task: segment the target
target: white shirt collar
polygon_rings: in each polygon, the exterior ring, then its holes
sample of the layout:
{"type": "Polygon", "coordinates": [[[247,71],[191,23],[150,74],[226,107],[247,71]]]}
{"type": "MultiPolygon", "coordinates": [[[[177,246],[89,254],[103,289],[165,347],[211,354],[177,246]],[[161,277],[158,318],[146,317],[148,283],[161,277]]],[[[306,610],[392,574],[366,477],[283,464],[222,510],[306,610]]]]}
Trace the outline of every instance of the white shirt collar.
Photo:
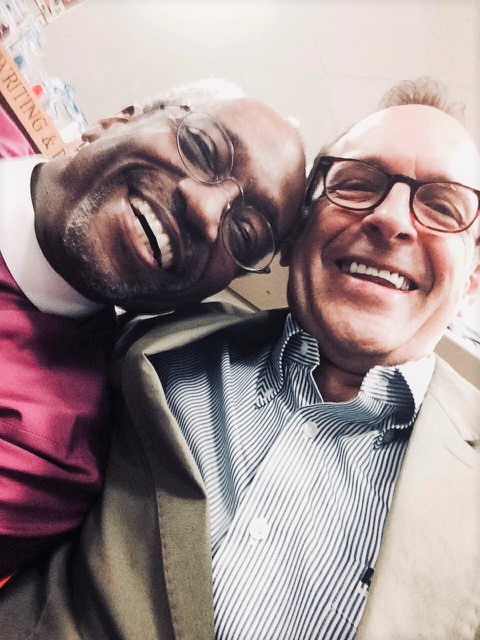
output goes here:
{"type": "Polygon", "coordinates": [[[16,283],[31,302],[41,311],[78,318],[94,313],[103,306],[84,297],[69,285],[49,264],[39,246],[34,227],[34,211],[31,196],[30,182],[33,169],[36,165],[46,161],[42,156],[30,156],[23,158],[13,158],[0,161],[0,192],[1,196],[0,227],[0,251],[7,266],[16,283]]]}

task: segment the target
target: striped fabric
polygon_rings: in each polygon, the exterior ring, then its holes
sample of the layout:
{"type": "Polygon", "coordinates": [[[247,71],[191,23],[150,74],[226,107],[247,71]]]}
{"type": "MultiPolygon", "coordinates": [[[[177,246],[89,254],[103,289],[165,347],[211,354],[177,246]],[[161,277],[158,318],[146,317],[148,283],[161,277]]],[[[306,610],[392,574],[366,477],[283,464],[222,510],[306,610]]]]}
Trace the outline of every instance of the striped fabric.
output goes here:
{"type": "Polygon", "coordinates": [[[211,520],[215,622],[217,640],[275,640],[352,639],[363,611],[388,509],[412,424],[433,372],[434,357],[396,367],[374,367],[365,377],[357,398],[348,403],[324,403],[311,375],[320,359],[317,344],[289,315],[281,339],[254,353],[221,334],[154,360],[168,399],[206,484],[211,520]]]}

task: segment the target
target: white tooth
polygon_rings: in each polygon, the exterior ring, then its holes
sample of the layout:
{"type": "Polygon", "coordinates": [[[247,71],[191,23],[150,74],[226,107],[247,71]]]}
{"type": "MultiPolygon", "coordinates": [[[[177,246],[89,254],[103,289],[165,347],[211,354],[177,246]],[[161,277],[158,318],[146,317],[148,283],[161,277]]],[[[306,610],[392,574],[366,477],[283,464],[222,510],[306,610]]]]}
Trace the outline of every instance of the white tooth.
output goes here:
{"type": "Polygon", "coordinates": [[[138,210],[142,215],[147,216],[151,211],[151,210],[149,206],[145,201],[138,197],[134,196],[135,197],[130,198],[130,202],[134,208],[138,210]]]}
{"type": "Polygon", "coordinates": [[[147,221],[147,222],[152,230],[153,232],[153,226],[155,222],[155,218],[156,219],[151,212],[150,210],[149,212],[144,214],[147,221]]]}
{"type": "Polygon", "coordinates": [[[369,276],[382,278],[393,284],[397,289],[406,290],[410,290],[410,285],[405,277],[396,272],[391,272],[385,269],[380,270],[374,267],[366,265],[362,263],[353,262],[346,269],[347,272],[354,274],[354,273],[365,274],[369,276]]]}
{"type": "MultiPolygon", "coordinates": [[[[173,250],[170,243],[170,238],[165,232],[164,228],[160,220],[156,217],[148,203],[137,196],[132,196],[130,200],[131,205],[140,212],[144,216],[150,228],[154,234],[161,253],[162,268],[167,269],[173,264],[173,250]]],[[[142,243],[150,252],[153,256],[153,252],[149,241],[139,220],[135,217],[134,226],[142,243]]]]}
{"type": "Polygon", "coordinates": [[[149,220],[153,220],[155,217],[150,206],[147,202],[144,201],[143,206],[143,212],[145,216],[149,218],[149,220]]]}
{"type": "Polygon", "coordinates": [[[167,247],[171,250],[170,245],[169,237],[164,233],[160,233],[158,236],[156,233],[156,239],[158,244],[160,248],[167,247]]]}
{"type": "Polygon", "coordinates": [[[391,273],[389,279],[389,280],[396,288],[400,288],[398,286],[398,282],[400,277],[398,273],[391,273]]]}
{"type": "Polygon", "coordinates": [[[159,218],[154,218],[151,225],[152,229],[154,233],[159,235],[165,232],[162,224],[161,223],[158,219],[159,218]]]}
{"type": "Polygon", "coordinates": [[[172,263],[173,259],[172,261],[173,256],[170,253],[164,256],[162,252],[162,267],[166,269],[170,267],[172,263]]]}
{"type": "Polygon", "coordinates": [[[131,196],[133,197],[130,197],[130,202],[132,206],[136,208],[140,208],[142,206],[143,200],[135,196],[131,196]]]}
{"type": "Polygon", "coordinates": [[[390,272],[386,270],[380,270],[378,274],[378,277],[388,280],[390,280],[390,272]]]}
{"type": "Polygon", "coordinates": [[[403,275],[397,274],[397,280],[396,285],[398,289],[401,289],[404,284],[406,281],[406,280],[403,275]]]}

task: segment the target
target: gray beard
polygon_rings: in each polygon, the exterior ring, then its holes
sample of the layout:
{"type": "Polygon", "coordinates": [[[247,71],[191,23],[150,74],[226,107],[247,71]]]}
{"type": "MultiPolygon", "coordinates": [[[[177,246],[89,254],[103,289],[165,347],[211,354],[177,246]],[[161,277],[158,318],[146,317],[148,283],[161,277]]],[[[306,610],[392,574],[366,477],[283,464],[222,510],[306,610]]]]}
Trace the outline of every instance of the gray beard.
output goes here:
{"type": "Polygon", "coordinates": [[[90,244],[88,240],[90,233],[90,222],[95,216],[101,203],[109,196],[116,186],[115,184],[107,184],[83,199],[66,224],[63,240],[65,251],[75,263],[77,272],[89,292],[103,300],[113,302],[127,297],[133,293],[131,286],[113,281],[109,276],[107,266],[94,262],[91,256],[90,244]]]}
{"type": "Polygon", "coordinates": [[[100,187],[83,199],[72,214],[65,227],[63,242],[65,251],[75,265],[76,272],[92,298],[120,306],[125,302],[140,298],[160,299],[180,293],[185,288],[186,280],[180,273],[177,278],[171,278],[166,282],[151,280],[143,282],[119,282],[110,274],[108,258],[104,258],[100,261],[92,257],[91,244],[89,240],[91,234],[90,223],[95,216],[100,206],[118,186],[119,182],[115,182],[100,187]]]}

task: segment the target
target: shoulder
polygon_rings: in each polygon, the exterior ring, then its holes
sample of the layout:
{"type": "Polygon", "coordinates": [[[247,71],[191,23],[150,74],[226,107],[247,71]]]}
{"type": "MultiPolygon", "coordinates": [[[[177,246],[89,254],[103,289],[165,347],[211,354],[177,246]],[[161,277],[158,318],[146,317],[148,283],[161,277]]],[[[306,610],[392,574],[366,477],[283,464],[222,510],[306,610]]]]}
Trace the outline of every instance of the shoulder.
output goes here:
{"type": "Polygon", "coordinates": [[[437,355],[434,373],[427,394],[440,405],[445,415],[455,426],[463,438],[476,446],[480,446],[480,422],[479,418],[480,396],[480,390],[464,378],[447,362],[437,355]]]}
{"type": "Polygon", "coordinates": [[[113,371],[115,381],[120,373],[132,375],[134,371],[143,367],[146,360],[150,360],[153,356],[196,343],[222,332],[228,332],[232,338],[240,340],[248,347],[255,348],[274,333],[282,329],[288,310],[284,309],[253,312],[246,312],[230,305],[213,302],[200,304],[186,311],[185,310],[165,315],[137,319],[126,327],[116,349],[113,371]]]}
{"type": "Polygon", "coordinates": [[[287,313],[286,309],[252,312],[247,312],[230,305],[213,302],[200,304],[190,309],[171,313],[166,315],[137,318],[125,327],[116,349],[116,361],[124,359],[134,358],[141,354],[149,355],[181,346],[200,340],[219,331],[228,330],[235,334],[239,333],[247,338],[251,329],[254,333],[251,338],[258,337],[259,342],[267,331],[271,333],[272,328],[283,325],[287,313]]]}

